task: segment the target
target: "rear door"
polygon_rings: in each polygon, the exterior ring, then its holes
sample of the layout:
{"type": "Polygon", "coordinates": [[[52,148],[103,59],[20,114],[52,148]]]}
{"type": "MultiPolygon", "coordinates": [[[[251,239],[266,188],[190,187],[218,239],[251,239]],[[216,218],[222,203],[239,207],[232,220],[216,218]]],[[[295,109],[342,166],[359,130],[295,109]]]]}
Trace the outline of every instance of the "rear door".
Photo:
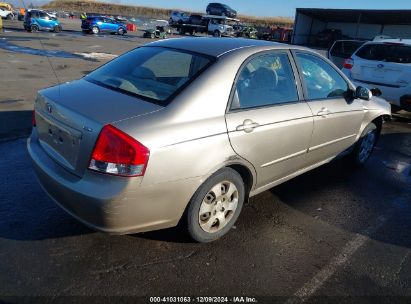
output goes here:
{"type": "Polygon", "coordinates": [[[244,63],[239,72],[233,89],[231,104],[226,117],[227,127],[231,144],[236,153],[253,164],[257,173],[257,187],[263,186],[299,170],[305,163],[305,159],[311,136],[313,125],[312,113],[307,103],[301,100],[302,94],[299,81],[294,76],[295,67],[287,51],[270,51],[253,56],[244,63]]]}
{"type": "Polygon", "coordinates": [[[331,65],[319,56],[310,52],[299,51],[294,53],[297,61],[304,88],[305,97],[314,115],[314,127],[308,155],[308,160],[309,164],[314,164],[335,156],[351,146],[355,141],[360,129],[361,124],[364,116],[364,108],[361,100],[349,98],[349,91],[353,89],[341,74],[331,65]]]}
{"type": "Polygon", "coordinates": [[[356,52],[354,59],[354,65],[351,71],[351,76],[354,80],[358,80],[367,83],[378,85],[384,85],[396,88],[404,87],[411,83],[411,46],[400,43],[371,43],[365,45],[356,52]]]}
{"type": "Polygon", "coordinates": [[[38,22],[40,27],[43,28],[52,28],[52,26],[50,24],[50,18],[45,12],[39,11],[38,14],[39,15],[38,22]]]}

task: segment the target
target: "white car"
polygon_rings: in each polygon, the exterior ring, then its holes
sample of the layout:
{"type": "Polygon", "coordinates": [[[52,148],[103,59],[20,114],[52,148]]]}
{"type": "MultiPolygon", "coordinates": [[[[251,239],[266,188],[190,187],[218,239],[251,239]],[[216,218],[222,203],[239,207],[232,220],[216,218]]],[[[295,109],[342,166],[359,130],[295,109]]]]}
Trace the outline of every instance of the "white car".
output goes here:
{"type": "Polygon", "coordinates": [[[4,19],[6,19],[13,20],[14,18],[14,13],[12,11],[8,10],[7,10],[4,8],[0,8],[0,17],[4,19]]]}
{"type": "Polygon", "coordinates": [[[367,42],[354,53],[350,58],[346,59],[343,65],[343,72],[357,85],[369,88],[378,88],[382,93],[381,97],[385,99],[392,104],[404,110],[411,111],[411,39],[383,39],[383,40],[367,42]]]}
{"type": "Polygon", "coordinates": [[[232,36],[234,35],[234,31],[233,26],[229,23],[232,22],[238,21],[238,19],[230,18],[223,16],[217,16],[207,15],[203,17],[205,18],[209,18],[210,20],[208,26],[208,32],[209,34],[214,36],[215,37],[232,36]]]}
{"type": "Polygon", "coordinates": [[[170,15],[169,23],[171,24],[180,23],[184,23],[189,19],[189,15],[187,13],[178,11],[173,11],[170,15]]]}

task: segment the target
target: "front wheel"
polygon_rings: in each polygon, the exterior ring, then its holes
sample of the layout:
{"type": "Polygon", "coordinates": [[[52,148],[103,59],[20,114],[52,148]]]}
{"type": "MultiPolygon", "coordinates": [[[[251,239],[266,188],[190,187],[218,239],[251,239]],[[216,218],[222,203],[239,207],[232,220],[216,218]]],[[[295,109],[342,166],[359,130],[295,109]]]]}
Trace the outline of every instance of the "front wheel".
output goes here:
{"type": "Polygon", "coordinates": [[[225,235],[233,226],[240,214],[243,204],[245,196],[245,190],[244,183],[240,175],[234,170],[230,168],[224,168],[215,173],[204,182],[196,192],[190,201],[187,213],[187,228],[190,235],[196,242],[211,242],[225,235]]]}
{"type": "Polygon", "coordinates": [[[215,30],[213,34],[214,37],[221,37],[221,32],[217,30],[215,30]]]}
{"type": "Polygon", "coordinates": [[[351,155],[355,165],[359,166],[363,166],[367,161],[371,155],[373,151],[377,141],[379,135],[379,131],[376,125],[372,123],[368,124],[362,133],[360,138],[356,144],[353,151],[351,155]]]}

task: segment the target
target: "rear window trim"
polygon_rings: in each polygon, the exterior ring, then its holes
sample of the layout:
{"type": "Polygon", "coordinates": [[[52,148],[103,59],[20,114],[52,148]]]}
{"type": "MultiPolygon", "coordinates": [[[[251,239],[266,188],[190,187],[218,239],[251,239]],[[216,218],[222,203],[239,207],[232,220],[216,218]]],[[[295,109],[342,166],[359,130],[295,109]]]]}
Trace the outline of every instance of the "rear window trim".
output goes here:
{"type": "MultiPolygon", "coordinates": [[[[89,82],[100,86],[126,95],[144,100],[163,107],[167,107],[173,100],[176,97],[187,87],[199,77],[206,70],[218,60],[218,58],[213,56],[197,52],[195,52],[183,49],[169,47],[163,46],[155,46],[145,45],[133,49],[121,55],[123,55],[132,52],[140,48],[161,48],[165,49],[172,50],[193,55],[204,57],[210,60],[208,64],[207,64],[201,69],[191,78],[166,99],[164,100],[159,100],[145,96],[134,93],[129,91],[118,88],[112,87],[101,82],[97,80],[88,78],[86,74],[83,79],[89,82]]],[[[103,65],[98,68],[100,68],[111,62],[111,60],[103,65]]]]}

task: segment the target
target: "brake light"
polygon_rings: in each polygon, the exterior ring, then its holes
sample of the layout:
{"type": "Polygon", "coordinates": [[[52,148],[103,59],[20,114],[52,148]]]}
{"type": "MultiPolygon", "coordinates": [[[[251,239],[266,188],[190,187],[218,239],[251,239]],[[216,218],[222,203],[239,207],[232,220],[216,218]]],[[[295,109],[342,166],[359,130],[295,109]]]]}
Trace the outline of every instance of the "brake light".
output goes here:
{"type": "Polygon", "coordinates": [[[348,69],[352,69],[354,65],[354,60],[351,58],[347,58],[349,59],[345,59],[343,64],[343,68],[348,69]]]}
{"type": "Polygon", "coordinates": [[[129,177],[134,176],[142,176],[145,172],[149,157],[149,149],[130,136],[111,125],[105,125],[100,133],[93,151],[92,154],[89,169],[100,172],[115,175],[125,176],[129,177]]]}
{"type": "Polygon", "coordinates": [[[32,114],[32,127],[36,127],[36,123],[35,112],[33,109],[32,114]]]}

